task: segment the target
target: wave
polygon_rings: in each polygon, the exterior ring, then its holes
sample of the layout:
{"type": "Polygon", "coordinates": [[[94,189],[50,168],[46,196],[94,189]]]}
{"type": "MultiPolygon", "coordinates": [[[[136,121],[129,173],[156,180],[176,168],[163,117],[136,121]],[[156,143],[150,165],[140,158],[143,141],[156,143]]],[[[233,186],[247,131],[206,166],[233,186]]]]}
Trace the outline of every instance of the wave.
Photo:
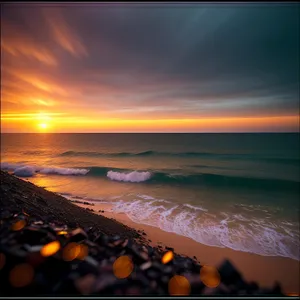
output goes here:
{"type": "Polygon", "coordinates": [[[299,192],[300,182],[296,181],[288,180],[265,178],[248,177],[223,175],[208,173],[180,174],[174,174],[166,172],[159,172],[152,170],[137,170],[100,167],[97,166],[80,168],[76,167],[72,168],[53,167],[45,166],[24,165],[7,163],[1,163],[1,169],[13,171],[15,175],[19,176],[28,177],[33,176],[37,173],[46,174],[67,175],[75,175],[99,177],[104,177],[114,181],[138,183],[157,184],[167,184],[186,185],[215,187],[234,188],[274,190],[295,191],[299,192]]]}
{"type": "Polygon", "coordinates": [[[202,244],[224,248],[230,248],[239,251],[254,253],[266,256],[278,256],[289,257],[293,259],[300,260],[298,249],[299,249],[299,235],[298,224],[288,227],[282,224],[277,226],[272,222],[264,219],[252,218],[239,214],[232,214],[229,212],[221,214],[212,214],[206,213],[207,210],[200,207],[184,205],[173,205],[167,207],[154,201],[144,201],[136,200],[132,202],[119,201],[113,205],[113,211],[117,213],[124,213],[134,222],[157,227],[168,232],[173,232],[180,235],[188,237],[202,244]]]}
{"type": "Polygon", "coordinates": [[[151,173],[149,172],[141,172],[135,171],[128,173],[123,173],[112,171],[108,171],[107,176],[109,178],[112,180],[128,182],[142,182],[147,180],[151,178],[151,173]]]}
{"type": "Polygon", "coordinates": [[[1,169],[13,171],[13,174],[20,177],[31,177],[35,175],[36,173],[47,174],[68,175],[86,175],[89,171],[88,169],[76,168],[71,168],[51,167],[47,167],[31,165],[14,164],[10,163],[1,163],[1,169]]]}
{"type": "Polygon", "coordinates": [[[234,160],[247,160],[262,161],[278,163],[284,163],[291,164],[299,162],[300,158],[290,157],[267,157],[262,155],[252,154],[229,154],[223,153],[201,152],[163,152],[148,150],[149,151],[137,152],[139,153],[123,152],[108,153],[102,152],[94,152],[68,151],[58,154],[58,156],[69,157],[76,156],[99,157],[133,157],[158,156],[181,157],[204,157],[217,159],[234,160]]]}
{"type": "Polygon", "coordinates": [[[300,183],[296,181],[288,180],[264,178],[246,177],[242,177],[207,173],[191,174],[176,174],[161,172],[150,170],[137,171],[135,170],[101,167],[90,167],[87,176],[105,176],[110,179],[115,181],[134,182],[142,182],[146,183],[186,185],[192,185],[218,187],[252,188],[276,190],[294,190],[298,191],[300,187],[300,183]]]}
{"type": "Polygon", "coordinates": [[[110,202],[112,207],[111,211],[115,213],[125,213],[133,222],[157,227],[167,232],[173,232],[180,235],[188,237],[202,244],[224,248],[230,248],[239,251],[254,253],[266,256],[278,256],[289,257],[293,259],[300,260],[298,249],[299,249],[299,234],[298,223],[290,223],[286,224],[286,221],[282,220],[275,223],[263,217],[251,216],[241,211],[238,213],[233,213],[229,211],[223,212],[212,212],[202,206],[186,204],[176,204],[165,200],[158,199],[145,195],[136,195],[136,199],[126,200],[119,200],[110,202]]]}
{"type": "MultiPolygon", "coordinates": [[[[79,197],[75,195],[67,193],[60,193],[69,200],[78,200],[90,202],[96,204],[106,204],[105,210],[109,212],[126,214],[133,222],[157,227],[166,232],[172,232],[192,239],[201,244],[223,248],[230,248],[239,251],[254,253],[265,256],[277,256],[288,257],[296,260],[300,260],[299,251],[299,222],[294,222],[290,220],[280,219],[267,220],[264,208],[259,205],[251,205],[252,209],[259,210],[262,214],[260,218],[255,214],[251,214],[247,213],[241,209],[233,212],[229,210],[223,211],[218,211],[196,204],[192,205],[187,203],[176,203],[162,199],[158,199],[149,195],[137,194],[126,200],[121,196],[115,196],[105,199],[100,198],[94,199],[87,197],[79,197]]],[[[269,206],[267,211],[272,211],[273,207],[269,206]]]]}

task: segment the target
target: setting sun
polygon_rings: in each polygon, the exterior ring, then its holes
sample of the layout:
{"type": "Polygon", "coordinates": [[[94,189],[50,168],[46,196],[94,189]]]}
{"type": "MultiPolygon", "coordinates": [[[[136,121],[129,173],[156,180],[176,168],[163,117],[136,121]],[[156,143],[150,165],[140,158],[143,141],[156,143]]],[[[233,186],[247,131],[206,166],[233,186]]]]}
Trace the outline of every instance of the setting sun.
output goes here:
{"type": "Polygon", "coordinates": [[[45,123],[41,123],[40,125],[39,123],[39,127],[42,129],[45,129],[49,126],[45,123]]]}

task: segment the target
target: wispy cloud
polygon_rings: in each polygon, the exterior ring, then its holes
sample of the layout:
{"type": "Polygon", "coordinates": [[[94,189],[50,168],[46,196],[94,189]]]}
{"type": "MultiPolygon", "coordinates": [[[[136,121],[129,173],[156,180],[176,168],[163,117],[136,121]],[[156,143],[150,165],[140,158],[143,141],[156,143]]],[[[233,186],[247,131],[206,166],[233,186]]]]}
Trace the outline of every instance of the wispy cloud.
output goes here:
{"type": "Polygon", "coordinates": [[[7,22],[1,21],[2,32],[1,39],[1,48],[8,53],[16,57],[21,56],[25,56],[29,58],[35,59],[40,62],[46,65],[51,66],[57,66],[58,63],[56,59],[49,49],[45,48],[43,45],[36,42],[29,36],[23,35],[18,32],[18,29],[13,26],[7,22]]]}
{"type": "Polygon", "coordinates": [[[47,8],[49,9],[44,9],[44,13],[46,21],[50,27],[50,29],[56,42],[63,48],[71,54],[76,57],[87,56],[88,54],[87,50],[80,38],[76,33],[69,25],[64,18],[62,13],[59,9],[53,8],[47,8]]]}

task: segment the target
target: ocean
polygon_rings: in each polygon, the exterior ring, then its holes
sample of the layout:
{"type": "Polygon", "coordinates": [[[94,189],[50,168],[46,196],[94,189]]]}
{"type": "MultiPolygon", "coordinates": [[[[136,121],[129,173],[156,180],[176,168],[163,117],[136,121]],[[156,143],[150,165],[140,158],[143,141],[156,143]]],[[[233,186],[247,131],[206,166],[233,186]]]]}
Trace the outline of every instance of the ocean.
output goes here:
{"type": "Polygon", "coordinates": [[[282,256],[300,260],[299,243],[300,141],[298,133],[278,133],[192,134],[49,134],[1,134],[1,168],[32,182],[71,199],[109,204],[113,213],[124,213],[135,222],[158,227],[165,231],[189,237],[202,244],[249,252],[267,256],[282,256]]]}

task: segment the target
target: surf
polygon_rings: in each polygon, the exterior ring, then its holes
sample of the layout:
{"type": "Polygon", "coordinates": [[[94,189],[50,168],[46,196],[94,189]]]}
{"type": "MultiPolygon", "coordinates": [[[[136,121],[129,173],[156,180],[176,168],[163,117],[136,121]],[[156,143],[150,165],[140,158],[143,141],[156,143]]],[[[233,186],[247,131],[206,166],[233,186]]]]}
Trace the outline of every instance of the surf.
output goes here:
{"type": "Polygon", "coordinates": [[[176,173],[153,170],[140,170],[116,168],[95,166],[89,167],[61,167],[43,166],[9,163],[5,162],[1,164],[1,169],[11,171],[17,176],[22,177],[29,177],[34,176],[39,173],[45,175],[79,176],[85,176],[102,177],[117,182],[145,183],[150,184],[189,185],[201,187],[212,187],[258,189],[270,190],[299,191],[299,181],[268,178],[252,177],[224,175],[209,173],[184,173],[180,174],[176,173]]]}

